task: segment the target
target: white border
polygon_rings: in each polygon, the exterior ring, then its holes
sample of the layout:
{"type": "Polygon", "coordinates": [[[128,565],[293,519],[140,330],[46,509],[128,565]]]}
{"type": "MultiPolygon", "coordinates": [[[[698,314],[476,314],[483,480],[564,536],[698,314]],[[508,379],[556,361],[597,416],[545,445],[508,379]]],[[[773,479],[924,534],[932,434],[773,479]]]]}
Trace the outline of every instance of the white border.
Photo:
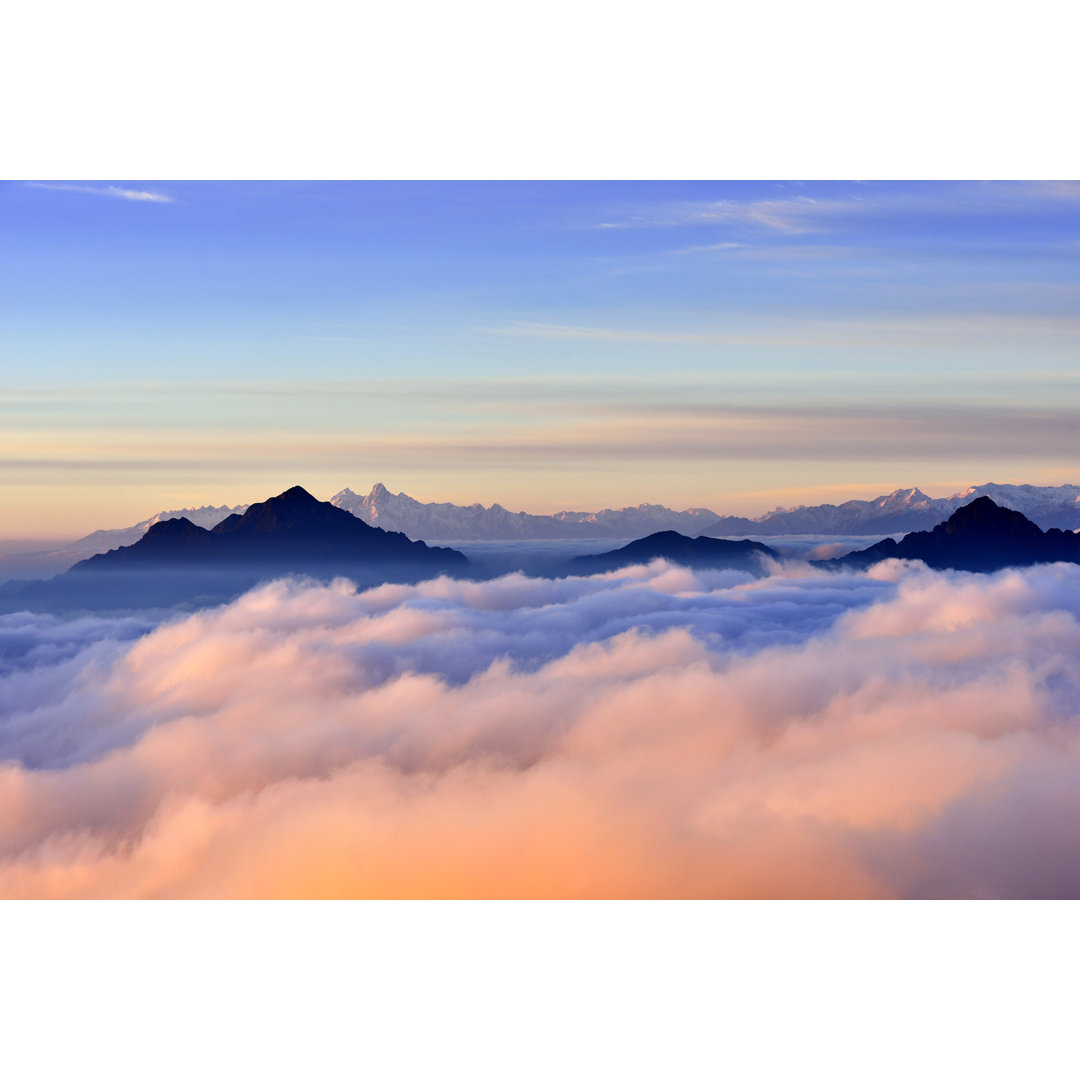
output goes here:
{"type": "Polygon", "coordinates": [[[1023,7],[966,0],[914,0],[904,5],[869,5],[861,0],[779,0],[759,5],[676,0],[663,5],[592,0],[509,5],[502,0],[361,4],[315,0],[303,6],[218,0],[155,8],[133,0],[61,3],[17,5],[6,14],[0,80],[5,105],[4,174],[24,179],[449,178],[1068,178],[1076,175],[1074,40],[1060,3],[1034,0],[1023,7]]]}
{"type": "Polygon", "coordinates": [[[943,902],[937,903],[147,903],[4,904],[7,938],[4,981],[5,1059],[12,1076],[208,1077],[309,1076],[626,1077],[820,1077],[845,1078],[1066,1077],[1074,1073],[1071,977],[1080,956],[1073,904],[1064,903],[943,902]]]}

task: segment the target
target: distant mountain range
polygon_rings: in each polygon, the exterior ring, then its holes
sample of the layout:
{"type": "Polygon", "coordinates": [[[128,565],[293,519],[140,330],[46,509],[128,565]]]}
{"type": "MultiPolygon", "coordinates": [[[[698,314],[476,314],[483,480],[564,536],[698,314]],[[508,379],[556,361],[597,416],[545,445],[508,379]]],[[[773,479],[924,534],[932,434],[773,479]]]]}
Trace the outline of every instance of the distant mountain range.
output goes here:
{"type": "Polygon", "coordinates": [[[827,504],[776,509],[757,518],[723,517],[703,530],[703,534],[714,536],[747,534],[780,536],[802,534],[871,535],[930,529],[947,518],[958,508],[983,497],[990,497],[998,506],[1021,512],[1041,528],[1080,529],[1080,485],[1048,487],[988,483],[971,487],[945,498],[931,498],[917,488],[901,489],[872,500],[851,500],[839,505],[827,504]]]}
{"type": "Polygon", "coordinates": [[[317,499],[301,487],[296,486],[273,498],[248,506],[243,513],[234,512],[209,529],[198,526],[185,517],[164,519],[154,523],[136,543],[90,557],[72,567],[68,574],[130,569],[216,565],[252,567],[267,564],[286,567],[293,571],[327,567],[347,569],[377,563],[415,567],[431,571],[464,567],[469,562],[463,554],[450,548],[428,547],[425,542],[369,525],[343,510],[317,499]]]}
{"type": "MultiPolygon", "coordinates": [[[[832,560],[817,560],[812,564],[831,569],[863,569],[888,558],[920,560],[932,568],[990,572],[1013,566],[1030,566],[1038,563],[1065,562],[1080,563],[1080,534],[1055,528],[1044,531],[1020,512],[999,506],[985,495],[956,509],[946,521],[937,524],[931,531],[911,531],[899,541],[887,538],[865,549],[832,560]]],[[[766,545],[748,540],[734,541],[702,537],[692,539],[674,532],[660,532],[611,551],[578,557],[567,562],[572,573],[596,573],[661,558],[690,567],[736,568],[758,573],[766,569],[762,559],[779,557],[777,552],[766,545]]]]}
{"type": "Polygon", "coordinates": [[[0,580],[6,577],[47,575],[60,572],[93,555],[133,544],[142,538],[149,529],[160,522],[183,517],[201,528],[211,528],[233,513],[243,513],[247,508],[247,504],[235,506],[206,506],[176,510],[162,511],[130,527],[108,530],[98,530],[79,539],[60,546],[33,551],[22,551],[0,557],[0,580]]]}
{"type": "Polygon", "coordinates": [[[376,484],[368,495],[361,497],[347,488],[329,500],[367,522],[404,532],[413,538],[455,540],[509,539],[632,538],[670,529],[687,535],[726,536],[763,535],[878,535],[930,528],[947,518],[956,508],[988,495],[1000,506],[1020,511],[1042,528],[1080,529],[1080,485],[1043,486],[986,484],[973,486],[946,498],[931,498],[916,488],[900,489],[872,500],[851,500],[839,505],[825,504],[809,507],[779,508],[755,518],[719,515],[703,507],[677,511],[653,504],[591,512],[564,511],[551,515],[512,513],[496,504],[487,509],[479,504],[464,508],[450,503],[422,503],[404,494],[393,495],[381,484],[376,484]]]}
{"type": "MultiPolygon", "coordinates": [[[[50,580],[12,581],[0,585],[0,611],[34,610],[65,611],[206,606],[227,601],[263,580],[297,574],[321,578],[345,576],[362,588],[383,583],[417,581],[443,573],[487,577],[493,572],[451,548],[437,547],[367,524],[343,509],[316,499],[300,487],[295,487],[204,529],[183,517],[156,521],[136,543],[92,556],[50,580]]],[[[889,537],[861,551],[813,564],[830,569],[862,569],[888,558],[919,559],[933,568],[989,572],[1007,567],[1061,561],[1080,563],[1080,534],[1055,528],[1044,531],[1018,511],[999,506],[984,495],[960,507],[931,530],[912,531],[898,541],[889,537]]],[[[766,560],[780,558],[776,550],[756,541],[687,536],[665,529],[610,551],[573,558],[549,576],[597,573],[662,558],[690,567],[733,568],[760,574],[769,572],[766,560]]]]}
{"type": "Polygon", "coordinates": [[[887,538],[866,549],[816,564],[827,567],[862,569],[888,558],[921,560],[932,568],[990,572],[1012,566],[1024,566],[1052,562],[1080,562],[1080,534],[1055,528],[1044,531],[1020,512],[997,505],[990,497],[982,496],[956,510],[946,521],[938,524],[932,530],[911,532],[898,541],[887,538]]]}
{"type": "MultiPolygon", "coordinates": [[[[931,529],[960,507],[987,495],[1000,506],[1021,512],[1041,528],[1080,529],[1080,486],[975,485],[946,498],[931,498],[916,488],[901,489],[874,499],[776,509],[758,517],[722,516],[702,507],[676,511],[655,503],[594,512],[563,511],[550,515],[513,513],[496,504],[490,507],[421,502],[403,493],[393,494],[379,482],[363,497],[346,487],[328,501],[371,526],[402,533],[414,540],[445,541],[592,539],[633,539],[664,531],[713,537],[830,535],[835,536],[883,535],[931,529]]],[[[95,554],[133,544],[159,522],[183,517],[203,529],[211,529],[232,514],[243,514],[249,507],[245,505],[162,511],[125,529],[99,530],[69,544],[48,550],[0,556],[0,578],[21,573],[55,573],[95,554]]]]}
{"type": "Polygon", "coordinates": [[[368,495],[361,496],[347,488],[332,497],[329,502],[348,511],[369,524],[402,531],[417,539],[460,540],[506,540],[620,538],[640,536],[667,529],[679,530],[696,535],[718,520],[718,515],[706,509],[673,510],[653,504],[594,512],[562,511],[552,515],[535,515],[522,512],[512,513],[496,503],[487,509],[479,503],[464,507],[449,503],[422,503],[403,493],[392,495],[382,483],[376,483],[368,495]]]}
{"type": "Polygon", "coordinates": [[[243,514],[248,508],[248,503],[231,507],[224,505],[218,507],[206,505],[202,507],[160,512],[151,517],[125,529],[107,530],[97,530],[72,544],[72,549],[93,549],[89,555],[136,543],[151,528],[162,521],[184,518],[194,525],[204,529],[210,529],[229,516],[235,514],[243,514]]]}

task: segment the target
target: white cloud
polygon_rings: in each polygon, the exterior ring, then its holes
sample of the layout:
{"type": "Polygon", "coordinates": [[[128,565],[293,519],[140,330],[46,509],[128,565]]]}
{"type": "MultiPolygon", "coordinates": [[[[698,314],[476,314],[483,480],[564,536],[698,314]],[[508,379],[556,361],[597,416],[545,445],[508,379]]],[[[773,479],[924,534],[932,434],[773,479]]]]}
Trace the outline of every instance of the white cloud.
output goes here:
{"type": "Polygon", "coordinates": [[[672,251],[670,254],[692,254],[704,252],[729,251],[740,249],[746,249],[748,245],[737,242],[722,242],[713,244],[697,245],[672,251]]]}
{"type": "Polygon", "coordinates": [[[684,343],[692,344],[726,344],[749,343],[759,340],[752,335],[733,333],[649,330],[609,327],[594,327],[523,321],[497,327],[480,327],[480,332],[505,336],[626,342],[684,343]]]}
{"type": "Polygon", "coordinates": [[[682,344],[804,345],[866,347],[923,341],[963,346],[1040,341],[1057,338],[1072,343],[1080,334],[1080,320],[1076,316],[1036,315],[988,312],[960,313],[945,315],[914,315],[909,317],[830,319],[802,318],[774,318],[768,327],[706,330],[675,330],[573,325],[528,321],[515,322],[502,326],[477,328],[483,333],[518,337],[682,344]]]}
{"type": "Polygon", "coordinates": [[[1026,215],[1037,205],[1053,205],[1076,198],[1077,183],[1067,182],[1001,182],[924,184],[909,187],[884,189],[859,186],[849,197],[814,198],[807,196],[754,200],[743,202],[728,199],[683,201],[657,206],[629,206],[598,227],[622,229],[719,225],[760,227],[773,232],[793,235],[826,231],[878,215],[912,214],[945,217],[971,214],[1026,215]]]}
{"type": "Polygon", "coordinates": [[[868,574],[827,574],[801,569],[757,581],[735,573],[696,573],[659,562],[609,575],[548,582],[516,575],[491,582],[437,581],[356,592],[349,586],[275,582],[228,605],[155,628],[90,619],[71,625],[28,614],[0,619],[0,643],[8,662],[0,684],[0,896],[1076,896],[1080,891],[1080,621],[1080,567],[1054,566],[991,575],[941,574],[894,561],[868,574]]]}
{"type": "Polygon", "coordinates": [[[134,189],[123,188],[112,185],[99,187],[66,183],[28,182],[26,186],[44,190],[69,192],[102,196],[132,201],[159,203],[170,203],[174,201],[172,197],[163,193],[134,189]]]}
{"type": "Polygon", "coordinates": [[[630,210],[617,220],[601,223],[603,228],[631,228],[719,224],[743,224],[758,225],[783,233],[802,233],[814,228],[818,219],[848,208],[850,200],[817,200],[807,196],[791,199],[763,200],[742,203],[730,200],[686,202],[638,211],[630,210]]]}

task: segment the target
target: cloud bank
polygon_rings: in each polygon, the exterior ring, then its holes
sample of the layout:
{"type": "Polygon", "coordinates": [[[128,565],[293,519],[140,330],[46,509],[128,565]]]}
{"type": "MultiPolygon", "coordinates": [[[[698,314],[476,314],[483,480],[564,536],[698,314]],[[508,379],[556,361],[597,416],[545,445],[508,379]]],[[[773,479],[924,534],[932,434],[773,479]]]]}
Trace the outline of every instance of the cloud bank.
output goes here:
{"type": "Polygon", "coordinates": [[[1080,894],[1080,567],[1057,565],[985,576],[929,572],[919,564],[887,563],[864,575],[784,569],[761,581],[733,572],[693,572],[660,562],[611,574],[554,581],[513,575],[485,583],[438,581],[357,592],[350,583],[273,582],[226,606],[156,626],[136,619],[63,621],[29,614],[0,618],[0,897],[830,897],[1075,896],[1080,894]]]}

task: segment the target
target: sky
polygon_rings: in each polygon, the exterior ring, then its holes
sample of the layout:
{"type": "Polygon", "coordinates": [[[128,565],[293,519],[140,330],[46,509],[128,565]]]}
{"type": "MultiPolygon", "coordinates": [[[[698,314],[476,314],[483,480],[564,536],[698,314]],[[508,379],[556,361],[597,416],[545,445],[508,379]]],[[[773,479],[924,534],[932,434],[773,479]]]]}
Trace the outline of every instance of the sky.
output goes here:
{"type": "Polygon", "coordinates": [[[165,508],[262,500],[299,482],[323,499],[348,486],[364,493],[377,481],[425,501],[484,502],[534,512],[654,503],[735,513],[877,495],[912,484],[935,496],[981,482],[1073,483],[1080,442],[1080,184],[1065,182],[411,182],[170,182],[9,181],[0,186],[0,538],[66,537],[133,523],[165,508]]]}

